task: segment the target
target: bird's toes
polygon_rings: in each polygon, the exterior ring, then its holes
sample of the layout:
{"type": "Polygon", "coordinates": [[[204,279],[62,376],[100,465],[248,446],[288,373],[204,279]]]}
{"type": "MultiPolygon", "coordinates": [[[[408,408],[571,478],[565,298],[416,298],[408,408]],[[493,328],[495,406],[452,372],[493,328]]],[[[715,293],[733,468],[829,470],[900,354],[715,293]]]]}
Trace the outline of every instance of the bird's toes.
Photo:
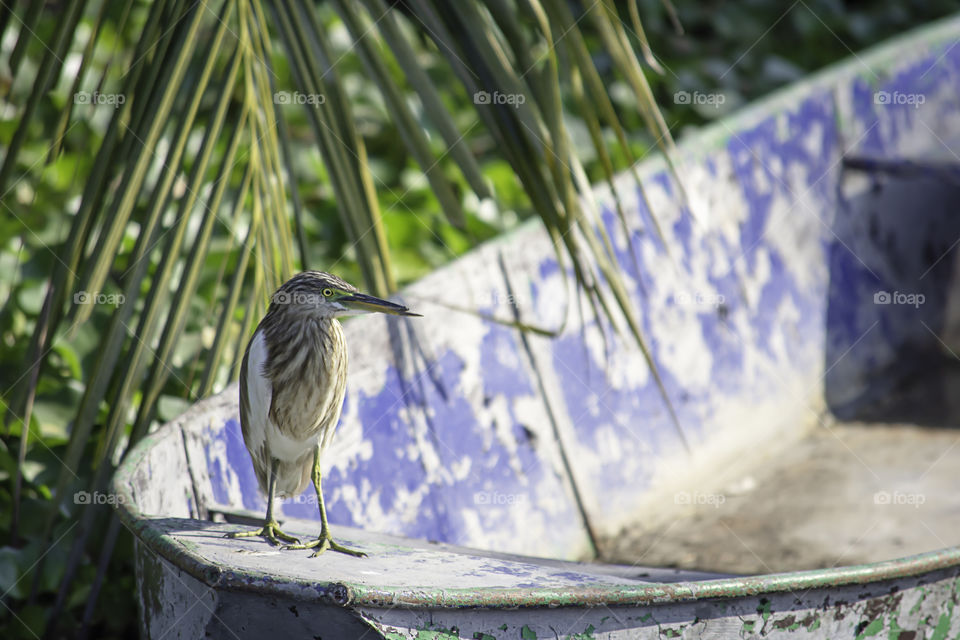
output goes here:
{"type": "MultiPolygon", "coordinates": [[[[281,532],[277,532],[277,538],[282,541],[283,546],[296,545],[302,544],[301,543],[300,539],[294,536],[286,534],[281,532]]],[[[279,540],[277,544],[281,544],[279,540]]]]}
{"type": "Polygon", "coordinates": [[[285,544],[282,545],[282,550],[295,550],[304,548],[304,547],[300,539],[296,538],[292,538],[288,540],[287,539],[285,544]]]}

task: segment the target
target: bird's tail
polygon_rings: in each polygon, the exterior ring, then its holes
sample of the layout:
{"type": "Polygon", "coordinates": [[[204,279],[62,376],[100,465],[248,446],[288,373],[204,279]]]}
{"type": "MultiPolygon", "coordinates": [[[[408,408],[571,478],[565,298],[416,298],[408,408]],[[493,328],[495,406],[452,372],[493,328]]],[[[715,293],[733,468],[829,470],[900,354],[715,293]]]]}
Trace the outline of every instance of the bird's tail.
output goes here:
{"type": "MultiPolygon", "coordinates": [[[[277,476],[275,488],[276,497],[283,498],[299,497],[311,482],[311,474],[313,469],[314,455],[311,451],[294,461],[280,461],[277,467],[277,476]]],[[[266,497],[268,490],[267,482],[269,470],[265,468],[262,473],[257,469],[257,476],[261,491],[266,497]]]]}

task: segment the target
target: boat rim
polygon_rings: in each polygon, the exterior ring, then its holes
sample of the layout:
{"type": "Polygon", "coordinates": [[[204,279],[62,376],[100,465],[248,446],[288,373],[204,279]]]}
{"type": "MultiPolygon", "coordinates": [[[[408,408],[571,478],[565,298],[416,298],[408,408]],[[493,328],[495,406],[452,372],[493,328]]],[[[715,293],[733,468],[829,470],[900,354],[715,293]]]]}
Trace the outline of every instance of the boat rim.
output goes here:
{"type": "MultiPolygon", "coordinates": [[[[417,608],[471,608],[588,607],[675,603],[709,599],[729,599],[769,594],[800,593],[816,589],[869,584],[911,577],[960,566],[960,545],[873,563],[792,572],[731,577],[698,581],[602,585],[562,588],[471,588],[467,589],[379,588],[343,581],[320,584],[291,577],[282,582],[267,573],[237,571],[208,561],[159,530],[135,507],[129,481],[138,464],[168,431],[195,422],[212,408],[227,404],[222,397],[236,387],[232,384],[219,394],[198,402],[178,418],[145,437],[126,454],[113,479],[114,503],[122,522],[151,550],[210,587],[260,591],[287,596],[295,595],[285,585],[303,588],[345,606],[417,608]]],[[[905,42],[925,42],[929,51],[955,39],[960,26],[960,15],[953,15],[914,29],[809,75],[741,108],[738,112],[724,117],[724,122],[707,125],[678,143],[679,154],[700,157],[722,145],[732,131],[765,118],[794,102],[798,94],[815,89],[829,91],[839,83],[865,75],[865,68],[902,56],[905,42]]],[[[660,171],[666,166],[662,155],[655,153],[636,167],[644,177],[660,171]]],[[[532,220],[513,229],[513,234],[538,221],[532,220]]]]}
{"type": "Polygon", "coordinates": [[[196,424],[196,419],[223,404],[223,397],[214,396],[198,403],[173,422],[144,437],[129,453],[116,472],[112,484],[114,503],[121,521],[138,539],[161,557],[212,588],[264,592],[290,597],[300,591],[313,594],[342,606],[421,609],[572,607],[590,607],[677,603],[709,599],[730,599],[760,595],[792,593],[797,595],[816,589],[873,584],[895,579],[921,576],[936,571],[960,566],[960,545],[894,559],[862,564],[790,572],[727,577],[700,581],[646,582],[595,585],[579,587],[487,587],[458,589],[421,587],[373,587],[344,580],[323,583],[291,577],[280,580],[267,572],[239,570],[210,561],[153,525],[154,518],[144,516],[137,507],[131,492],[131,478],[140,463],[164,437],[181,437],[184,424],[196,424]]]}

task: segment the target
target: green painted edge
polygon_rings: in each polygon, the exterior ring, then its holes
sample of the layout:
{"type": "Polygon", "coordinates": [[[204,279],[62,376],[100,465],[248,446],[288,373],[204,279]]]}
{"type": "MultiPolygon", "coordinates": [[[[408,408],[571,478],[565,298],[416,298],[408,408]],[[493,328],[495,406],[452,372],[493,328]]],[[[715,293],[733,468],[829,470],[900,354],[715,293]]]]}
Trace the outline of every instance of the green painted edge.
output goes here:
{"type": "MultiPolygon", "coordinates": [[[[872,583],[915,576],[960,566],[960,546],[882,562],[819,570],[730,578],[697,582],[609,585],[565,589],[375,589],[345,582],[320,584],[292,579],[282,582],[265,573],[244,574],[200,557],[156,528],[134,505],[130,480],[151,448],[165,437],[182,437],[181,425],[193,422],[224,401],[217,396],[203,400],[169,424],[142,439],[125,458],[111,482],[119,518],[147,547],[179,568],[212,587],[274,593],[279,595],[320,596],[344,606],[427,608],[497,608],[668,604],[706,599],[731,598],[872,583]],[[176,436],[167,432],[177,428],[176,436]]],[[[680,145],[680,152],[699,157],[727,141],[732,133],[769,118],[798,103],[800,97],[818,90],[831,91],[844,81],[863,75],[864,65],[877,70],[904,65],[904,48],[916,49],[917,56],[930,53],[960,32],[960,14],[908,32],[870,49],[867,53],[831,66],[750,105],[686,138],[680,145]]],[[[641,175],[648,176],[666,168],[662,156],[656,153],[643,161],[641,175]]],[[[492,243],[508,242],[512,236],[540,223],[533,219],[492,243]]]]}
{"type": "MultiPolygon", "coordinates": [[[[210,587],[278,594],[307,599],[321,598],[343,606],[423,608],[500,608],[573,606],[577,607],[668,604],[708,599],[731,598],[873,583],[916,576],[960,566],[960,546],[887,561],[828,569],[728,578],[698,582],[646,583],[565,588],[412,589],[406,588],[373,588],[348,582],[319,583],[291,578],[280,581],[274,575],[263,572],[243,572],[207,560],[154,526],[151,519],[143,516],[135,506],[129,480],[137,466],[162,439],[183,436],[178,425],[169,425],[148,436],[135,447],[119,469],[113,482],[118,514],[122,522],[151,550],[210,587]]],[[[177,421],[203,411],[204,400],[177,421]]]]}
{"type": "Polygon", "coordinates": [[[851,585],[863,585],[916,576],[960,566],[960,547],[950,548],[882,562],[827,569],[738,577],[692,582],[604,585],[564,589],[447,589],[430,591],[426,589],[375,589],[345,582],[351,604],[360,606],[417,608],[530,607],[656,605],[711,599],[728,599],[768,594],[797,592],[851,585]]]}

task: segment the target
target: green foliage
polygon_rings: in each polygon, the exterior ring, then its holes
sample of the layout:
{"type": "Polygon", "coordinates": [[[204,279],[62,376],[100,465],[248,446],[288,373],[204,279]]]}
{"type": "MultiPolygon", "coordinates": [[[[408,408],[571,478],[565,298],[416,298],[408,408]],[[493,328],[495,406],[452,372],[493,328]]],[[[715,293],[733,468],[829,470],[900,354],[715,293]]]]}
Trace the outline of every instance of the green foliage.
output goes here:
{"type": "MultiPolygon", "coordinates": [[[[674,2],[678,19],[683,28],[683,35],[676,32],[665,4],[659,0],[638,0],[639,8],[652,49],[664,68],[664,73],[650,76],[651,85],[671,127],[676,131],[720,118],[744,104],[838,60],[851,56],[911,28],[956,12],[957,4],[948,0],[909,0],[893,3],[864,0],[805,0],[799,3],[762,0],[674,2]],[[677,104],[673,98],[678,91],[724,94],[723,104],[677,104]]],[[[623,111],[625,122],[631,125],[629,103],[621,99],[625,92],[613,86],[610,92],[623,111]]]]}
{"type": "Polygon", "coordinates": [[[2,637],[27,638],[88,628],[93,637],[129,637],[136,626],[130,537],[104,505],[83,504],[79,492],[105,492],[107,479],[129,445],[200,397],[221,390],[236,375],[238,358],[271,290],[299,267],[330,269],[382,296],[535,215],[542,220],[598,312],[644,343],[591,210],[576,196],[592,182],[604,182],[654,149],[670,150],[671,132],[719,117],[737,105],[892,34],[952,10],[947,2],[871,3],[682,2],[675,8],[686,35],[674,31],[668,5],[659,1],[572,3],[561,0],[409,0],[394,7],[383,0],[306,2],[239,0],[193,3],[178,0],[0,3],[0,413],[0,590],[2,637]],[[723,92],[723,105],[676,104],[677,91],[723,92]],[[506,104],[482,103],[475,96],[497,92],[525,100],[506,104]],[[639,63],[631,45],[663,73],[639,63]]]}

